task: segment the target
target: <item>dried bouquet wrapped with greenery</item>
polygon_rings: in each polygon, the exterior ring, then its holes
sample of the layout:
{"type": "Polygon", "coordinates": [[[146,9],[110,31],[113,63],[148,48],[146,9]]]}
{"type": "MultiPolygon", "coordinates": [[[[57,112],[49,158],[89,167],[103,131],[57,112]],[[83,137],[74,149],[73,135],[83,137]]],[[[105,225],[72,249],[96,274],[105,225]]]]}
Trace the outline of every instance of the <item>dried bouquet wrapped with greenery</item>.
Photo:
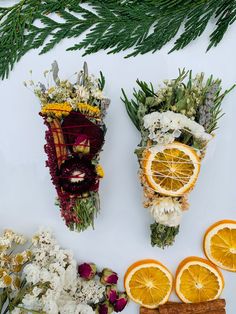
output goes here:
{"type": "Polygon", "coordinates": [[[36,86],[32,80],[25,84],[33,86],[35,95],[39,98],[41,105],[40,115],[42,116],[47,127],[45,151],[48,157],[47,164],[49,168],[53,184],[55,185],[58,197],[58,204],[61,209],[61,214],[64,219],[67,226],[72,230],[82,231],[92,225],[93,227],[94,218],[99,210],[99,197],[98,192],[100,179],[105,175],[99,161],[99,154],[103,146],[106,130],[104,119],[110,100],[104,97],[103,92],[105,81],[104,75],[100,72],[100,78],[98,79],[88,73],[87,63],[84,64],[84,69],[78,73],[74,83],[67,80],[60,80],[58,76],[59,69],[57,63],[53,62],[51,70],[44,73],[47,80],[47,86],[39,82],[36,86]]]}
{"type": "Polygon", "coordinates": [[[94,263],[85,263],[78,265],[71,252],[60,247],[52,233],[46,229],[42,229],[32,237],[31,242],[28,244],[25,237],[7,229],[0,237],[0,313],[25,314],[33,313],[44,314],[100,314],[116,312],[121,312],[126,307],[128,300],[126,293],[118,291],[117,285],[118,279],[117,273],[108,268],[104,268],[100,273],[94,263]],[[28,249],[24,249],[27,245],[28,249]]]}
{"type": "Polygon", "coordinates": [[[140,131],[142,139],[140,144],[136,151],[140,167],[139,175],[144,191],[145,200],[144,205],[149,210],[155,221],[151,226],[151,242],[153,246],[164,247],[172,245],[179,230],[180,222],[183,212],[189,208],[188,199],[189,192],[194,188],[200,169],[201,161],[204,156],[208,142],[212,139],[219,119],[222,115],[221,104],[226,94],[230,92],[234,86],[229,90],[221,93],[221,80],[211,77],[204,81],[204,73],[192,77],[192,71],[181,70],[177,79],[164,81],[164,85],[157,92],[152,85],[137,80],[139,90],[134,90],[133,99],[129,100],[123,90],[123,99],[128,113],[136,128],[140,131]]]}

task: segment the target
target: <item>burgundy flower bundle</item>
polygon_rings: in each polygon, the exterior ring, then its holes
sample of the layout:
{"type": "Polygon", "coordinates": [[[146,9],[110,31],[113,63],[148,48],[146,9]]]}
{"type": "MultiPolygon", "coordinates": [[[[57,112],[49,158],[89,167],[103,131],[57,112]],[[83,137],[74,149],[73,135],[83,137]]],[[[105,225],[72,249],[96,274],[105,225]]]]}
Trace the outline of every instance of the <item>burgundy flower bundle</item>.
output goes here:
{"type": "Polygon", "coordinates": [[[117,284],[119,279],[117,273],[107,268],[104,269],[99,273],[95,264],[93,263],[84,263],[78,266],[78,272],[81,278],[87,281],[94,280],[97,275],[100,279],[100,283],[105,286],[105,292],[103,300],[97,304],[95,310],[96,314],[109,314],[115,312],[122,312],[126,306],[128,302],[128,298],[126,292],[122,292],[118,291],[117,284]]]}
{"type": "Polygon", "coordinates": [[[99,163],[99,154],[103,147],[106,130],[104,119],[110,100],[104,97],[103,92],[105,84],[105,79],[101,71],[99,80],[93,76],[88,74],[87,64],[85,62],[83,70],[78,73],[74,83],[68,80],[60,80],[58,75],[59,69],[56,61],[53,62],[51,70],[44,73],[47,80],[47,86],[41,83],[34,85],[33,80],[30,81],[30,85],[33,85],[35,94],[39,99],[41,103],[41,109],[40,114],[43,118],[44,122],[47,127],[45,139],[46,137],[45,151],[48,157],[46,164],[49,167],[52,181],[56,188],[58,199],[57,203],[60,207],[62,216],[67,226],[72,230],[83,231],[89,227],[94,225],[94,219],[100,208],[99,201],[99,181],[104,175],[103,169],[99,163]],[[53,85],[49,82],[53,79],[54,81],[53,85]]]}

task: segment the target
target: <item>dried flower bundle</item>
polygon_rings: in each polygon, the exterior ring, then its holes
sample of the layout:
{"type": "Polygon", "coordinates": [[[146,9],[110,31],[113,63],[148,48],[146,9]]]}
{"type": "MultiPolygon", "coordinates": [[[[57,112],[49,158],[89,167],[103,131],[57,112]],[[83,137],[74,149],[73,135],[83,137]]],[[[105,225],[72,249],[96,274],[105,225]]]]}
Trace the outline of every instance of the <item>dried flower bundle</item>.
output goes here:
{"type": "Polygon", "coordinates": [[[59,69],[55,60],[51,70],[44,73],[47,82],[47,86],[41,83],[35,85],[33,80],[25,83],[26,86],[33,86],[34,92],[41,102],[41,109],[40,114],[43,118],[46,126],[47,126],[45,151],[48,157],[46,164],[49,168],[53,184],[55,185],[58,197],[57,202],[61,209],[61,214],[64,219],[67,226],[72,230],[82,231],[92,225],[93,227],[94,218],[99,210],[99,197],[98,192],[100,179],[105,175],[99,161],[99,154],[104,143],[106,128],[103,120],[110,102],[103,94],[105,79],[101,72],[99,80],[93,76],[88,74],[87,63],[84,64],[84,69],[77,74],[77,78],[74,83],[68,80],[60,80],[58,75],[59,69]],[[51,83],[53,78],[54,84],[51,83]]]}
{"type": "Polygon", "coordinates": [[[0,280],[0,313],[24,314],[28,313],[49,314],[90,314],[95,313],[99,314],[117,312],[121,312],[126,306],[128,299],[124,292],[119,292],[116,285],[118,281],[118,277],[116,273],[109,269],[105,269],[99,273],[95,264],[84,263],[78,266],[71,252],[63,249],[59,246],[53,235],[47,230],[42,229],[32,237],[30,248],[24,251],[21,246],[26,243],[26,238],[7,229],[0,238],[0,261],[1,265],[0,280]]]}
{"type": "Polygon", "coordinates": [[[192,72],[182,70],[176,79],[164,81],[164,85],[156,92],[152,84],[137,81],[140,90],[134,90],[133,99],[129,100],[123,90],[123,101],[131,119],[141,134],[141,142],[136,151],[140,167],[140,179],[143,186],[145,199],[144,206],[149,209],[155,221],[151,226],[151,242],[153,246],[165,247],[173,244],[175,237],[178,233],[182,213],[190,207],[187,200],[189,192],[193,189],[198,177],[202,160],[208,143],[213,137],[219,120],[222,115],[221,104],[224,98],[235,86],[222,93],[221,80],[211,77],[205,81],[203,73],[192,78],[192,72]]]}

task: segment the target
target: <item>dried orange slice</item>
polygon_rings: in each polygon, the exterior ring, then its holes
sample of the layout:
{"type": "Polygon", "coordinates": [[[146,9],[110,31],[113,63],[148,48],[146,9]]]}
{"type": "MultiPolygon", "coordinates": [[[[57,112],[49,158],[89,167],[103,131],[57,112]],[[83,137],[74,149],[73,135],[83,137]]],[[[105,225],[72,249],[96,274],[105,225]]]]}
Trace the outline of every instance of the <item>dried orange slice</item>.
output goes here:
{"type": "Polygon", "coordinates": [[[195,150],[189,146],[178,142],[174,142],[165,146],[163,150],[159,151],[158,146],[149,148],[145,151],[143,156],[142,167],[144,171],[144,175],[149,186],[158,193],[171,196],[180,196],[191,190],[195,185],[200,169],[200,160],[195,150]]]}
{"type": "Polygon", "coordinates": [[[229,271],[236,272],[236,221],[232,220],[224,220],[216,223],[211,226],[206,232],[204,239],[204,245],[203,243],[205,253],[208,259],[216,265],[220,267],[229,271]]]}
{"type": "Polygon", "coordinates": [[[153,309],[158,307],[159,305],[167,302],[171,293],[173,284],[173,279],[172,275],[168,269],[159,262],[155,260],[148,259],[137,262],[130,266],[125,275],[124,284],[126,291],[129,297],[135,302],[147,308],[153,309]]]}
{"type": "Polygon", "coordinates": [[[182,261],[178,268],[176,273],[175,284],[175,289],[178,296],[183,302],[188,303],[194,303],[208,301],[216,299],[220,296],[224,287],[224,279],[222,274],[218,268],[213,264],[207,260],[197,257],[189,257],[182,261]]]}

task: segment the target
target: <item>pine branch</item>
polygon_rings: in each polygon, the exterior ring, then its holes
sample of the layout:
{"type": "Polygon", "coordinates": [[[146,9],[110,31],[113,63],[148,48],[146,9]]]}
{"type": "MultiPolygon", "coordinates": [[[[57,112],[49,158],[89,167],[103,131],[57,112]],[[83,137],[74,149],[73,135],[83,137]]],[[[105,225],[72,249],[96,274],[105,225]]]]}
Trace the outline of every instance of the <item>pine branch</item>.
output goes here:
{"type": "Polygon", "coordinates": [[[26,53],[32,49],[41,48],[41,53],[45,53],[52,49],[64,39],[71,38],[77,39],[74,45],[67,50],[74,50],[83,49],[85,54],[90,54],[102,50],[106,50],[110,53],[116,53],[132,48],[131,53],[127,56],[133,56],[150,52],[154,52],[160,49],[177,35],[181,26],[185,28],[176,41],[171,51],[182,49],[202,34],[212,18],[214,18],[216,26],[210,37],[209,49],[219,43],[230,26],[236,21],[236,0],[171,0],[131,0],[63,0],[59,1],[53,0],[19,0],[19,2],[9,7],[0,8],[0,77],[4,79],[8,76],[14,65],[26,53]],[[85,38],[80,41],[80,36],[85,33],[85,38]],[[55,18],[55,12],[60,18],[55,18]]]}

